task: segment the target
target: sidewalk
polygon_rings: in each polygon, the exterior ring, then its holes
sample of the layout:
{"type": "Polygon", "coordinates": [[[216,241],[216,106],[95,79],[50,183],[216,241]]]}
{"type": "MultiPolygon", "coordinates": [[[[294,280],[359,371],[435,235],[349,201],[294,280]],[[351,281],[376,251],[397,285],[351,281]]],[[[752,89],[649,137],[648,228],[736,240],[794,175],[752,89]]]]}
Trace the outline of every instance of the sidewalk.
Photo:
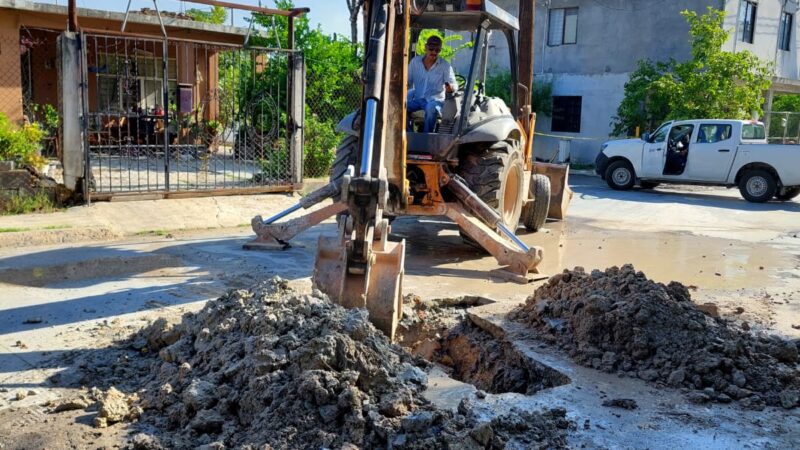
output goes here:
{"type": "Polygon", "coordinates": [[[248,227],[252,218],[256,215],[268,216],[297,203],[298,196],[286,194],[253,195],[115,202],[99,202],[86,206],[79,206],[55,213],[0,216],[0,248],[6,248],[115,239],[147,233],[164,233],[182,230],[193,230],[217,228],[248,227]]]}

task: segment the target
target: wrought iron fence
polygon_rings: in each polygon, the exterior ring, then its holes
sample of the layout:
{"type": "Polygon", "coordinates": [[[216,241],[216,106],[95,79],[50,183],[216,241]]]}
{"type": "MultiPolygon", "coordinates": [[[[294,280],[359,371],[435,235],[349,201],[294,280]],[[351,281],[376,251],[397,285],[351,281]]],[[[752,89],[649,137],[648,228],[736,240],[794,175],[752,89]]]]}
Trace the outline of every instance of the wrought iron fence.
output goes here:
{"type": "Polygon", "coordinates": [[[292,101],[303,103],[302,98],[293,100],[288,90],[294,61],[302,66],[302,58],[289,50],[250,48],[187,41],[125,36],[87,35],[84,40],[85,70],[86,129],[85,136],[88,149],[89,184],[92,193],[241,189],[277,190],[290,188],[299,181],[293,171],[293,162],[289,143],[292,101]]]}
{"type": "Polygon", "coordinates": [[[764,122],[768,125],[767,134],[767,138],[769,143],[796,144],[800,143],[800,112],[771,112],[765,112],[764,122]]]}

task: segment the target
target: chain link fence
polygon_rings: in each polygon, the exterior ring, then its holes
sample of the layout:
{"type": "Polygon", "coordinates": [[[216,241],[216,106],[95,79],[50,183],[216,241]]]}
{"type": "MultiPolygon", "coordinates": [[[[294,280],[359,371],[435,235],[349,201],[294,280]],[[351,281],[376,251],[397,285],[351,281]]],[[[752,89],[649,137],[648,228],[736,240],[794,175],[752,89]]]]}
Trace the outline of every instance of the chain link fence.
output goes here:
{"type": "Polygon", "coordinates": [[[18,89],[20,82],[20,76],[19,63],[21,59],[20,53],[13,50],[20,48],[20,42],[18,34],[6,32],[0,32],[0,46],[3,50],[0,54],[0,113],[6,116],[13,122],[21,120],[22,112],[22,106],[18,89]]]}
{"type": "Polygon", "coordinates": [[[37,29],[31,29],[23,27],[20,31],[20,69],[23,113],[28,122],[37,124],[45,133],[42,144],[42,156],[49,158],[60,158],[61,152],[59,141],[59,124],[58,99],[59,89],[57,59],[57,43],[59,32],[51,30],[37,29]]]}
{"type": "Polygon", "coordinates": [[[764,122],[768,124],[767,137],[769,143],[786,144],[796,144],[800,143],[800,112],[780,112],[773,111],[765,113],[764,122]]]}
{"type": "Polygon", "coordinates": [[[357,109],[361,107],[362,86],[356,73],[352,74],[352,82],[334,86],[328,86],[323,89],[319,87],[326,83],[325,78],[315,74],[313,70],[314,61],[308,61],[306,100],[306,118],[304,134],[304,178],[324,178],[328,177],[338,144],[343,139],[344,135],[335,131],[337,125],[344,117],[357,109]]]}

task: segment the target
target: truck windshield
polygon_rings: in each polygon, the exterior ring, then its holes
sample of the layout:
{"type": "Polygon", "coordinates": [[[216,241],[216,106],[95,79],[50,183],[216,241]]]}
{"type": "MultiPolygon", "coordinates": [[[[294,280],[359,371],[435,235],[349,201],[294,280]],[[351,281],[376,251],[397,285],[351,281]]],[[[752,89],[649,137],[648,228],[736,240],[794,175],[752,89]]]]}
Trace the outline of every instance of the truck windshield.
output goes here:
{"type": "Polygon", "coordinates": [[[759,124],[744,124],[742,131],[742,140],[761,140],[765,138],[765,129],[763,125],[759,124]]]}

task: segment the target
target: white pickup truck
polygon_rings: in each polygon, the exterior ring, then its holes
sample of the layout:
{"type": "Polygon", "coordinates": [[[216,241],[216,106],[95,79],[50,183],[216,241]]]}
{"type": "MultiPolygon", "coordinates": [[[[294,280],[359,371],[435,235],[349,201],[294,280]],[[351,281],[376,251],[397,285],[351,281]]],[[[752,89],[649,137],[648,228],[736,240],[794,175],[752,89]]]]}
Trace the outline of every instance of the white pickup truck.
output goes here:
{"type": "Polygon", "coordinates": [[[766,202],[774,197],[784,202],[800,195],[800,145],[767,144],[764,125],[755,121],[729,120],[684,120],[664,123],[652,135],[645,133],[642,138],[610,141],[603,144],[602,149],[596,160],[596,171],[613,189],[624,190],[632,188],[637,182],[642,188],[651,189],[661,183],[720,185],[730,187],[738,186],[743,197],[750,202],[766,202]]]}

